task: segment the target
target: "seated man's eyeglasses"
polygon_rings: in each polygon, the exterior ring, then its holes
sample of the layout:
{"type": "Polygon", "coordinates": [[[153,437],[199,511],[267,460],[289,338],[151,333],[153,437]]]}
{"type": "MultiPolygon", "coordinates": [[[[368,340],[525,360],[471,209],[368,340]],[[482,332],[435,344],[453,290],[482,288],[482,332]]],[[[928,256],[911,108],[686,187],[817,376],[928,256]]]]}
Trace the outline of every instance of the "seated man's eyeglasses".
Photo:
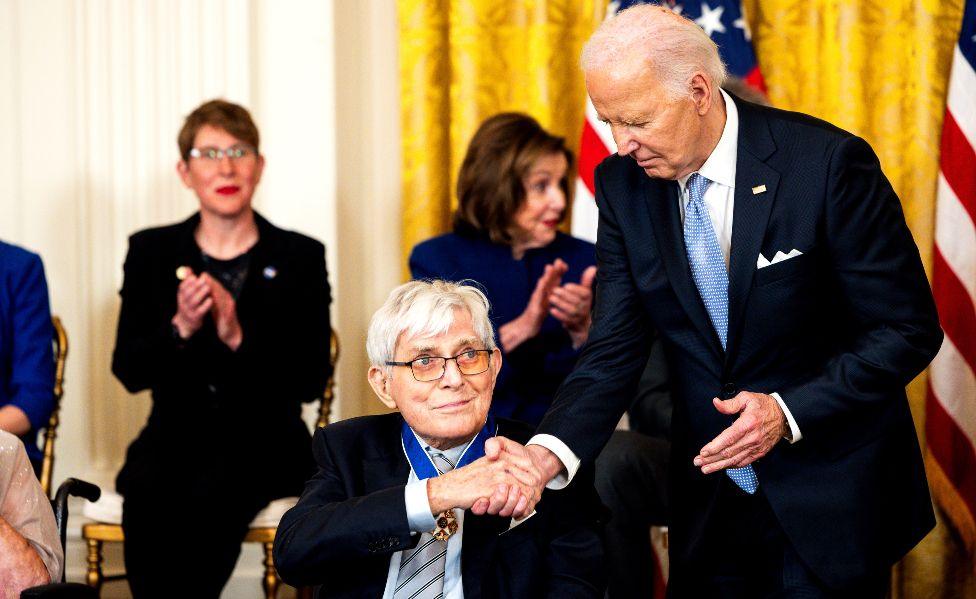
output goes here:
{"type": "Polygon", "coordinates": [[[189,157],[202,159],[208,162],[217,162],[226,157],[232,160],[240,160],[248,158],[255,155],[256,151],[250,146],[242,144],[238,144],[227,148],[221,149],[212,147],[192,148],[189,153],[189,157]]]}
{"type": "Polygon", "coordinates": [[[454,360],[460,373],[464,375],[473,375],[480,374],[488,370],[490,363],[490,356],[493,350],[482,349],[478,350],[467,350],[453,357],[423,356],[407,362],[386,361],[385,364],[389,366],[409,366],[413,376],[417,382],[428,382],[438,380],[445,374],[447,360],[454,360]]]}

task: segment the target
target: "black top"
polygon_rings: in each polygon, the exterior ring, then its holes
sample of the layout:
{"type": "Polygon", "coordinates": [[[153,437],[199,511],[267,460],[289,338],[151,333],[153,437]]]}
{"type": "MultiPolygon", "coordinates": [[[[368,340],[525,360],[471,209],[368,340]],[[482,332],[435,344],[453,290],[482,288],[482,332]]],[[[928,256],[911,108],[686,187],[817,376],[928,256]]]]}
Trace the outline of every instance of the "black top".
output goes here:
{"type": "Polygon", "coordinates": [[[219,281],[228,291],[236,301],[248,275],[250,264],[250,250],[249,250],[233,258],[225,260],[214,258],[201,251],[201,258],[203,262],[205,271],[219,281]]]}
{"type": "Polygon", "coordinates": [[[116,484],[120,494],[167,491],[175,479],[186,492],[219,493],[232,483],[238,495],[265,503],[273,498],[298,494],[313,469],[309,432],[301,417],[301,403],[319,399],[329,376],[330,298],[323,244],[303,235],[278,229],[256,214],[260,239],[247,254],[250,267],[239,292],[236,307],[243,334],[242,344],[233,352],[218,339],[212,318],[207,317],[201,329],[183,344],[172,337],[170,320],[176,311],[177,269],[185,265],[200,273],[206,268],[194,235],[200,216],[195,215],[183,223],[141,231],[131,236],[124,271],[121,311],[112,368],[115,375],[131,393],[151,389],[153,402],[148,422],[130,448],[116,484]]]}

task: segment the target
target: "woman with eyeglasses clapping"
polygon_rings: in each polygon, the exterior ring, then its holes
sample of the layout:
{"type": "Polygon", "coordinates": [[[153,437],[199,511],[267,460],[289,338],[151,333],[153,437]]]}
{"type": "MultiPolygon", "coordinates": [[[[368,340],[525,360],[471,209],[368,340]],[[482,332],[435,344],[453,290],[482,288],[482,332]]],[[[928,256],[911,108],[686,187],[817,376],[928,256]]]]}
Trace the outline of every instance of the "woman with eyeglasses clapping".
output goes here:
{"type": "Polygon", "coordinates": [[[322,243],[276,227],[253,210],[251,201],[266,162],[259,150],[259,132],[246,108],[215,99],[200,106],[188,116],[178,137],[180,156],[176,173],[198,199],[199,211],[181,223],[144,230],[131,236],[125,265],[120,318],[112,369],[129,392],[152,390],[152,410],[147,424],[128,449],[126,462],[117,479],[117,489],[124,497],[123,520],[127,577],[135,597],[218,597],[233,569],[250,521],[271,499],[298,495],[313,470],[309,432],[301,418],[301,404],[321,397],[329,373],[330,295],[322,243]],[[184,534],[174,534],[173,527],[197,531],[189,542],[184,534]]]}
{"type": "Polygon", "coordinates": [[[472,138],[459,173],[453,232],[423,242],[414,247],[409,262],[414,279],[473,280],[485,293],[492,305],[491,317],[505,358],[495,389],[491,413],[537,425],[541,420],[558,386],[573,368],[579,351],[588,334],[596,259],[593,244],[560,232],[558,227],[566,215],[572,155],[561,138],[548,133],[532,117],[517,113],[501,113],[484,121],[472,138]]]}

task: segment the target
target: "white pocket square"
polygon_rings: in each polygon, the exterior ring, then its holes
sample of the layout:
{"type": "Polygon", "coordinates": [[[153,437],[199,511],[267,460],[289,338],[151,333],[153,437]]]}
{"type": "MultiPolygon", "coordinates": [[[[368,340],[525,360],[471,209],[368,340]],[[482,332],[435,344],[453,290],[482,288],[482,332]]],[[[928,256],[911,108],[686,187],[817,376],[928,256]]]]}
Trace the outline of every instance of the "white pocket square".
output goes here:
{"type": "Polygon", "coordinates": [[[788,253],[784,253],[781,251],[777,251],[772,260],[768,260],[761,252],[759,255],[757,261],[757,269],[761,269],[784,261],[802,255],[803,253],[797,249],[793,249],[788,253]]]}

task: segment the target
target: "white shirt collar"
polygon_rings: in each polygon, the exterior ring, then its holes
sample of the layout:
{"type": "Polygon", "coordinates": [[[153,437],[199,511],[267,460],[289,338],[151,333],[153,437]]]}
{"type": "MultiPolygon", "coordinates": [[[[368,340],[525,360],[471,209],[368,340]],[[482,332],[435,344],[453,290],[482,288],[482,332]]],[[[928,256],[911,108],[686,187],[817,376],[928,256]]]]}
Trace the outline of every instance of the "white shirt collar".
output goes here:
{"type": "Polygon", "coordinates": [[[477,435],[477,433],[474,435],[467,441],[459,445],[446,449],[437,449],[432,447],[424,440],[411,428],[411,432],[413,432],[418,441],[428,454],[435,452],[441,453],[454,464],[457,464],[461,456],[477,435]]]}
{"type": "MultiPolygon", "coordinates": [[[[739,120],[736,106],[733,100],[724,90],[720,88],[721,95],[724,100],[726,112],[726,119],[722,134],[715,148],[697,172],[709,180],[734,189],[736,169],[739,120]]],[[[692,173],[678,179],[681,190],[685,189],[686,182],[692,173]]]]}

